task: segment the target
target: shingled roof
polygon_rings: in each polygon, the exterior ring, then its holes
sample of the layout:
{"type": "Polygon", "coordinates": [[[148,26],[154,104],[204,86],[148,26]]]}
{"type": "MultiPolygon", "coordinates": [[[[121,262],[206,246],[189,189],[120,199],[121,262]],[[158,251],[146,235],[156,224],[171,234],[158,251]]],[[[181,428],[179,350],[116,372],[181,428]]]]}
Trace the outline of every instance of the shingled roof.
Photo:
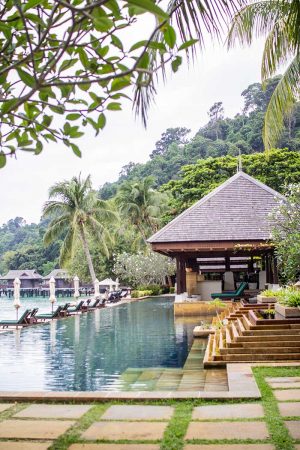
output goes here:
{"type": "Polygon", "coordinates": [[[9,270],[7,274],[1,277],[1,280],[14,280],[15,278],[19,278],[20,280],[25,279],[42,279],[42,276],[35,270],[9,270]]]}
{"type": "Polygon", "coordinates": [[[285,199],[282,195],[242,171],[240,171],[177,217],[151,237],[147,242],[154,243],[172,242],[223,241],[236,241],[259,240],[265,241],[270,239],[270,229],[271,221],[269,215],[277,203],[276,198],[285,199]]]}
{"type": "Polygon", "coordinates": [[[49,281],[51,277],[52,277],[56,279],[69,279],[71,278],[67,271],[63,269],[53,269],[49,274],[43,277],[44,280],[48,280],[49,278],[49,281]]]}

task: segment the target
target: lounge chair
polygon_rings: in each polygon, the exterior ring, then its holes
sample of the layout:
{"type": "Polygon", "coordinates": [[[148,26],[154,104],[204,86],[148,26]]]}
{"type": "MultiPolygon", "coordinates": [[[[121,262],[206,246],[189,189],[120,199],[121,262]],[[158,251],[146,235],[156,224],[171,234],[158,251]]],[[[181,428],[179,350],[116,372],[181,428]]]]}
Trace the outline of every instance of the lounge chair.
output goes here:
{"type": "Polygon", "coordinates": [[[37,323],[37,318],[36,316],[39,309],[40,308],[33,308],[29,316],[29,323],[32,324],[37,323]]]}
{"type": "Polygon", "coordinates": [[[68,315],[69,314],[71,314],[81,312],[85,309],[83,309],[84,300],[81,300],[77,305],[76,307],[71,307],[67,308],[68,315]]]}
{"type": "Polygon", "coordinates": [[[60,315],[62,308],[62,306],[58,306],[55,311],[52,312],[54,313],[48,313],[36,315],[36,319],[40,320],[44,320],[58,318],[60,315]]]}
{"type": "Polygon", "coordinates": [[[32,312],[30,309],[26,309],[24,313],[22,315],[18,320],[6,320],[0,321],[0,327],[4,328],[8,328],[10,326],[19,326],[17,325],[25,326],[30,324],[30,316],[32,312]]]}
{"type": "Polygon", "coordinates": [[[239,287],[236,291],[228,291],[220,293],[212,293],[211,295],[212,299],[216,299],[219,298],[224,300],[228,299],[237,299],[241,298],[242,295],[248,284],[247,282],[242,282],[239,287]]]}
{"type": "Polygon", "coordinates": [[[89,303],[87,306],[88,311],[89,310],[94,309],[98,307],[101,300],[102,299],[98,298],[96,299],[95,299],[93,303],[89,303]]]}

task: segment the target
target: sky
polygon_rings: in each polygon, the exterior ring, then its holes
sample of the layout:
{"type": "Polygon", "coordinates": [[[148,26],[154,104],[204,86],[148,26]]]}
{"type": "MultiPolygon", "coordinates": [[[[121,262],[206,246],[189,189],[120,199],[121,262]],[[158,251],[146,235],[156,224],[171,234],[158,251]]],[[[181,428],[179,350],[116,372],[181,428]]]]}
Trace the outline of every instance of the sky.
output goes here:
{"type": "Polygon", "coordinates": [[[17,159],[10,157],[5,168],[0,170],[0,225],[17,216],[23,217],[27,223],[40,221],[42,205],[47,200],[49,187],[59,181],[66,180],[80,173],[84,176],[91,174],[94,189],[97,189],[106,182],[116,181],[121,168],[129,162],[146,162],[162,133],[169,127],[186,127],[192,129],[191,136],[208,121],[207,112],[214,102],[222,100],[226,116],[231,117],[241,111],[243,103],[241,93],[249,84],[260,81],[260,66],[262,51],[262,42],[258,41],[250,48],[238,48],[228,51],[221,45],[208,45],[204,53],[198,57],[197,62],[189,67],[181,67],[177,73],[169,76],[166,84],[159,83],[155,104],[150,108],[147,128],[145,129],[140,120],[135,118],[130,103],[124,104],[123,111],[107,113],[107,125],[96,138],[92,131],[76,141],[82,152],[82,158],[78,158],[68,149],[59,144],[52,143],[44,146],[43,152],[37,156],[23,152],[18,153],[17,159]]]}

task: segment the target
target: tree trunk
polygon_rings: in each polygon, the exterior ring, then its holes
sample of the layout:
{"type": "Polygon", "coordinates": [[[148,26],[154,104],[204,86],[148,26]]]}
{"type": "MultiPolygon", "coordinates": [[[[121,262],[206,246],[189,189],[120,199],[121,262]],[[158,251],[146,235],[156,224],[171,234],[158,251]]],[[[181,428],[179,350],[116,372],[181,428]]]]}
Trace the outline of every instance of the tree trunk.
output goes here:
{"type": "Polygon", "coordinates": [[[81,225],[80,228],[80,234],[83,246],[83,247],[86,257],[89,269],[89,270],[93,284],[96,279],[95,271],[94,269],[92,260],[88,245],[87,239],[85,233],[85,231],[83,225],[81,225]]]}

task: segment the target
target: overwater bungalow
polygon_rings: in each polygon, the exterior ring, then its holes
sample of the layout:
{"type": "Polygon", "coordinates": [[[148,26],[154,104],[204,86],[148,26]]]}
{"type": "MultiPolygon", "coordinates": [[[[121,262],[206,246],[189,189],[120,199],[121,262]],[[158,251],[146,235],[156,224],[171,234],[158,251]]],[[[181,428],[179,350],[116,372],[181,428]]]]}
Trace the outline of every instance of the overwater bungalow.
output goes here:
{"type": "Polygon", "coordinates": [[[72,278],[65,269],[54,269],[47,275],[43,277],[43,285],[45,286],[49,286],[49,282],[51,277],[53,277],[54,278],[56,283],[55,284],[56,289],[68,289],[73,288],[73,282],[72,278]]]}
{"type": "Polygon", "coordinates": [[[21,282],[21,289],[37,289],[41,286],[43,278],[36,270],[9,270],[8,273],[0,278],[0,281],[5,284],[5,288],[9,289],[13,289],[14,285],[13,284],[15,278],[19,278],[21,282]]]}
{"type": "Polygon", "coordinates": [[[269,215],[280,199],[285,199],[279,193],[240,170],[236,174],[186,210],[151,237],[149,241],[153,250],[176,259],[177,266],[176,277],[177,283],[176,302],[183,302],[188,298],[197,302],[211,299],[212,294],[236,290],[241,282],[246,281],[248,287],[244,294],[249,296],[254,295],[267,284],[278,284],[277,264],[274,246],[270,240],[271,236],[272,219],[269,215]]]}

